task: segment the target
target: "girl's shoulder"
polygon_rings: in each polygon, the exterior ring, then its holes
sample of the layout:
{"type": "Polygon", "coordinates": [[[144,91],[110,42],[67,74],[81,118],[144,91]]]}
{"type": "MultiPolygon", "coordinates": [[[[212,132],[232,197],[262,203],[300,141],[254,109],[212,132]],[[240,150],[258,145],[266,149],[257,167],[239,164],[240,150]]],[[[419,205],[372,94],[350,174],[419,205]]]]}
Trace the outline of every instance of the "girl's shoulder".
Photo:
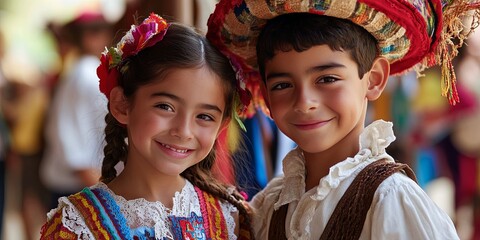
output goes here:
{"type": "MultiPolygon", "coordinates": [[[[82,236],[87,237],[92,236],[87,226],[85,217],[83,216],[80,208],[74,203],[82,202],[86,203],[85,192],[85,190],[90,188],[86,188],[80,192],[68,196],[60,197],[58,200],[58,206],[47,213],[47,222],[42,227],[41,233],[42,239],[57,239],[57,237],[62,236],[62,239],[77,239],[77,236],[82,236]]],[[[84,239],[83,237],[78,239],[84,239]]]]}
{"type": "Polygon", "coordinates": [[[76,214],[70,214],[72,209],[66,206],[60,207],[61,206],[51,210],[47,215],[47,222],[45,222],[41,229],[41,239],[77,239],[78,234],[76,234],[75,229],[72,227],[76,224],[68,224],[68,218],[72,215],[76,214]]]}

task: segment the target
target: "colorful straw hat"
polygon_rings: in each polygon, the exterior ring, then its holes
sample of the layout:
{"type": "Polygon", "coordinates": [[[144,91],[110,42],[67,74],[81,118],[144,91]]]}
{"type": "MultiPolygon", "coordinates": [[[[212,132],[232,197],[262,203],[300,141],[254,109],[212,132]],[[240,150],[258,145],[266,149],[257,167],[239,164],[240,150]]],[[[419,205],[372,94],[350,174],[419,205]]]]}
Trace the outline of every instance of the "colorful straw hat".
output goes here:
{"type": "Polygon", "coordinates": [[[243,84],[253,93],[253,108],[264,105],[258,85],[260,80],[257,70],[256,56],[256,40],[267,20],[279,15],[298,12],[308,12],[314,14],[325,15],[350,20],[366,29],[377,39],[380,54],[388,59],[391,65],[391,75],[400,74],[412,68],[420,72],[427,67],[435,65],[441,65],[443,73],[442,88],[442,94],[448,98],[452,104],[459,102],[455,87],[455,77],[451,60],[457,53],[456,49],[463,44],[463,40],[478,23],[480,3],[463,0],[323,0],[220,0],[214,12],[209,18],[207,38],[229,57],[243,84]],[[464,32],[461,16],[474,14],[472,28],[464,32]],[[459,43],[450,39],[459,38],[459,43]]]}

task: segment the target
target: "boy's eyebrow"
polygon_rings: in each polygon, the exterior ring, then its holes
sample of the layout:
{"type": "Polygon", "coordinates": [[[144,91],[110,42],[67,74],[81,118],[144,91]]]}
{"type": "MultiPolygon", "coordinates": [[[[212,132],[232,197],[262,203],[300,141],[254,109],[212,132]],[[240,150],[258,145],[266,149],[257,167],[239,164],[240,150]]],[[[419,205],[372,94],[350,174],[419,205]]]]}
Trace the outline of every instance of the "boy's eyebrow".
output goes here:
{"type": "MultiPolygon", "coordinates": [[[[186,103],[185,102],[183,99],[173,94],[168,93],[164,92],[156,92],[152,94],[151,93],[151,97],[159,97],[161,96],[173,99],[173,100],[177,101],[182,104],[186,103]]],[[[216,105],[208,104],[204,103],[199,105],[202,109],[211,110],[218,111],[216,112],[222,113],[222,110],[216,105]]]]}
{"type": "MultiPolygon", "coordinates": [[[[322,71],[333,68],[342,68],[347,67],[344,65],[339,63],[333,62],[331,62],[329,63],[317,66],[312,67],[307,70],[308,75],[309,73],[322,71]]],[[[266,81],[267,81],[273,78],[286,77],[290,76],[290,74],[285,72],[272,72],[266,75],[266,81]]]]}
{"type": "Polygon", "coordinates": [[[272,78],[276,78],[287,77],[291,74],[285,73],[280,73],[282,72],[276,73],[277,72],[273,72],[266,75],[266,81],[268,81],[272,79],[272,78]]]}
{"type": "Polygon", "coordinates": [[[317,72],[319,71],[323,71],[328,69],[337,68],[345,68],[346,66],[340,63],[332,62],[328,63],[323,65],[315,66],[307,70],[307,73],[317,72]]]}

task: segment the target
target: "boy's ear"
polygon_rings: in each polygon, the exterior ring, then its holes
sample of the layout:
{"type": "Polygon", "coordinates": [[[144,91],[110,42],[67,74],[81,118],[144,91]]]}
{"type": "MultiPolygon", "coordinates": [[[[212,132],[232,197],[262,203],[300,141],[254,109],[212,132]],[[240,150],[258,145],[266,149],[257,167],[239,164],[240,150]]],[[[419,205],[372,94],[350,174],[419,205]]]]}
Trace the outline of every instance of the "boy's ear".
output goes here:
{"type": "Polygon", "coordinates": [[[122,88],[117,86],[118,87],[113,88],[111,92],[110,93],[109,108],[111,113],[119,123],[123,124],[127,124],[128,122],[128,102],[123,93],[123,89],[122,88]]]}
{"type": "Polygon", "coordinates": [[[390,71],[390,64],[384,56],[376,58],[368,75],[368,82],[367,99],[370,101],[377,100],[375,99],[379,98],[385,87],[387,83],[389,77],[390,71]]]}

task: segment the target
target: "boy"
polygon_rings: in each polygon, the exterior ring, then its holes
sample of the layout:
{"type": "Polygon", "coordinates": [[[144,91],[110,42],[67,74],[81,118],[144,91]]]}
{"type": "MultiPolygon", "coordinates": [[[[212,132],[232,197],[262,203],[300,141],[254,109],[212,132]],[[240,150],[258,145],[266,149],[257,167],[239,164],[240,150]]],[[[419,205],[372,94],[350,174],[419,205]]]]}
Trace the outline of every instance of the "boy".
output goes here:
{"type": "MultiPolygon", "coordinates": [[[[225,1],[221,0],[209,20],[208,38],[229,57],[238,74],[240,85],[250,89],[254,97],[253,107],[261,104],[258,85],[262,87],[271,116],[282,132],[296,142],[298,147],[290,152],[283,161],[284,175],[273,180],[250,202],[255,211],[253,226],[257,239],[459,239],[449,216],[439,208],[414,181],[415,177],[408,166],[396,163],[385,151],[389,144],[395,140],[391,123],[379,120],[364,128],[368,102],[378,99],[384,89],[389,75],[401,73],[417,65],[420,69],[436,63],[441,64],[445,73],[453,72],[450,61],[454,53],[447,52],[450,37],[445,26],[455,29],[461,27],[453,24],[463,12],[459,9],[479,11],[478,6],[464,2],[453,2],[445,5],[443,11],[454,9],[448,16],[442,16],[440,1],[315,1],[299,0],[267,1],[263,0],[225,1]],[[259,84],[254,82],[260,78],[264,81],[259,84]]],[[[454,74],[445,74],[445,93],[453,104],[458,101],[454,85],[454,74]]]]}

